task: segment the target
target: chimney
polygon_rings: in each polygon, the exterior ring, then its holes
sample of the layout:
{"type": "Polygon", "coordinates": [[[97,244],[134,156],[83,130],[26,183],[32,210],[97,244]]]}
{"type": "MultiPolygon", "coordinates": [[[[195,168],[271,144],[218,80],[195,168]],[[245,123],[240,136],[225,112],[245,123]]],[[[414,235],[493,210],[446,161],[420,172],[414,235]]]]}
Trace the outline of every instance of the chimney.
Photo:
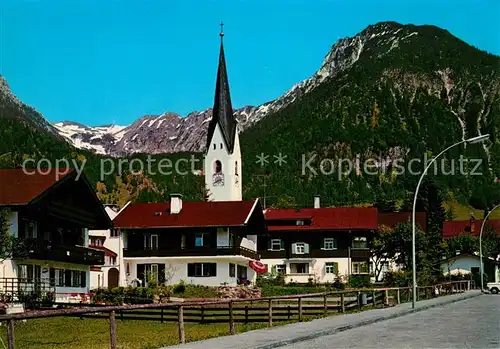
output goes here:
{"type": "Polygon", "coordinates": [[[170,213],[173,214],[179,214],[182,209],[182,195],[180,194],[171,194],[170,197],[170,213]]]}
{"type": "Polygon", "coordinates": [[[315,195],[314,198],[314,208],[320,208],[320,197],[319,195],[315,195]]]}

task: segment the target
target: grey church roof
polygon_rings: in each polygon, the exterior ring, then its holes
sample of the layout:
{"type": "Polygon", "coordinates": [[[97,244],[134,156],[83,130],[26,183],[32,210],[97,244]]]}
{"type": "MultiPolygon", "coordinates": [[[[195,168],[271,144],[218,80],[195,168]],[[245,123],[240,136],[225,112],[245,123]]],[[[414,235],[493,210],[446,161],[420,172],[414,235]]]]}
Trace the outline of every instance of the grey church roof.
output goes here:
{"type": "Polygon", "coordinates": [[[208,152],[209,148],[217,123],[219,124],[229,153],[233,152],[236,135],[236,131],[237,123],[233,113],[232,105],[230,95],[225,59],[223,43],[222,38],[224,34],[221,31],[221,40],[220,51],[215,94],[212,119],[209,124],[207,138],[207,146],[206,151],[208,152]]]}

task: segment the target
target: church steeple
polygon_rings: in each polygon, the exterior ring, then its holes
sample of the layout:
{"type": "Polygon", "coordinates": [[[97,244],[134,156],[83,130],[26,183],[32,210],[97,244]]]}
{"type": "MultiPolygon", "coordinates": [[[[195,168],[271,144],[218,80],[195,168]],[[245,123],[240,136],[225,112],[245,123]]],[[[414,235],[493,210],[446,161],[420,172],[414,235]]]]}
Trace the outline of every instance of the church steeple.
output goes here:
{"type": "Polygon", "coordinates": [[[217,123],[220,128],[229,153],[233,152],[235,140],[237,123],[234,117],[230,95],[229,88],[224,51],[223,40],[224,35],[223,28],[223,23],[221,23],[221,30],[220,34],[221,39],[218,69],[217,74],[215,95],[213,109],[213,115],[208,127],[207,144],[207,151],[208,151],[217,123]]]}

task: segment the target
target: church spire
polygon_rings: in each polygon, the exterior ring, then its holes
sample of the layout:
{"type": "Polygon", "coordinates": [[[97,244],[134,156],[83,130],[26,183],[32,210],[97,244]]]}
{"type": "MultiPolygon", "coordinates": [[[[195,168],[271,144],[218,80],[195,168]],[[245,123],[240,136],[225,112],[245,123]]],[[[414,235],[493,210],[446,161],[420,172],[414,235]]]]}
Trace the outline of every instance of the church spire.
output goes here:
{"type": "Polygon", "coordinates": [[[219,125],[229,153],[233,151],[236,133],[236,121],[233,114],[232,105],[230,96],[228,79],[227,74],[223,43],[224,34],[223,29],[224,24],[221,22],[221,30],[219,34],[221,38],[219,60],[216,82],[216,88],[213,109],[213,115],[209,125],[207,137],[207,152],[217,124],[219,125]]]}

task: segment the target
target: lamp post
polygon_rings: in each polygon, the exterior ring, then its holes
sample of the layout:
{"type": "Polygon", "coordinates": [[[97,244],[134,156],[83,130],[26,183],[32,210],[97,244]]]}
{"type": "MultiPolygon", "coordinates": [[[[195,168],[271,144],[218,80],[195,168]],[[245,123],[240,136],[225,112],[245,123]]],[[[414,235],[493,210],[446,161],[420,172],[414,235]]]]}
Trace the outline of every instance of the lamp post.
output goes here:
{"type": "Polygon", "coordinates": [[[432,159],[429,163],[425,168],[419,180],[415,191],[413,204],[412,215],[412,307],[414,310],[417,299],[416,269],[416,249],[415,245],[416,225],[416,203],[419,189],[422,181],[428,170],[435,160],[452,148],[456,146],[460,145],[464,143],[471,143],[471,144],[484,142],[489,138],[489,134],[486,134],[463,140],[454,144],[450,146],[445,149],[432,159]]]}
{"type": "Polygon", "coordinates": [[[485,224],[489,216],[496,208],[500,207],[500,203],[491,209],[484,218],[481,226],[479,238],[479,244],[480,264],[480,276],[481,288],[481,292],[484,292],[483,285],[483,275],[484,271],[483,270],[482,251],[482,235],[485,224]]]}

